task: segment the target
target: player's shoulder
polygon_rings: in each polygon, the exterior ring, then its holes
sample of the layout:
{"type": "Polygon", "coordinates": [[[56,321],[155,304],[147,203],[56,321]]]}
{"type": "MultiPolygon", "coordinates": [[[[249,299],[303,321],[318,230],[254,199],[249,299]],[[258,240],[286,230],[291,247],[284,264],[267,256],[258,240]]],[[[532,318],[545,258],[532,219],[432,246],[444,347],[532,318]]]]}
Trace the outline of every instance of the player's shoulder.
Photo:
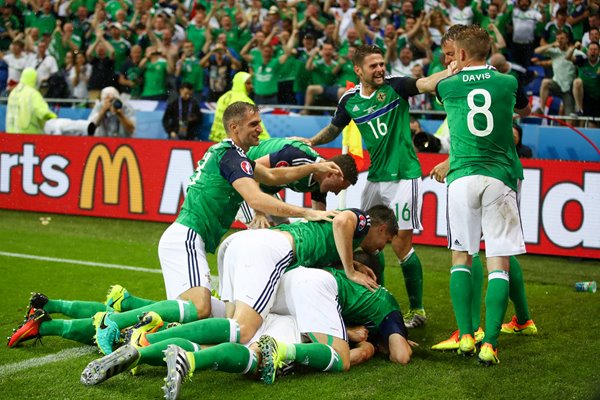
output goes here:
{"type": "Polygon", "coordinates": [[[340,98],[339,102],[341,103],[347,101],[351,98],[358,95],[360,92],[361,88],[361,84],[360,83],[350,88],[345,91],[340,98]]]}

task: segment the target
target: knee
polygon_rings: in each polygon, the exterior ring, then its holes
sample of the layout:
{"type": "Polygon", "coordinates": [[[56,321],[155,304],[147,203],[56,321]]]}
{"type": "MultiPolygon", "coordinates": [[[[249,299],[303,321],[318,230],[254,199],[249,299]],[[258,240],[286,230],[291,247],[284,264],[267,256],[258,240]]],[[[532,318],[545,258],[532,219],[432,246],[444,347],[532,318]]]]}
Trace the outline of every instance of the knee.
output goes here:
{"type": "Polygon", "coordinates": [[[576,78],[573,82],[573,88],[576,89],[581,89],[583,85],[581,78],[576,78]]]}
{"type": "Polygon", "coordinates": [[[399,352],[391,352],[389,356],[390,361],[394,363],[397,363],[402,365],[406,365],[410,362],[411,354],[412,356],[412,351],[410,348],[405,351],[399,352]]]}
{"type": "Polygon", "coordinates": [[[198,302],[194,302],[196,309],[198,319],[203,319],[208,318],[211,314],[211,308],[210,303],[206,304],[204,302],[200,301],[198,302]]]}
{"type": "Polygon", "coordinates": [[[240,338],[239,343],[245,344],[249,342],[254,336],[256,333],[256,329],[246,324],[241,324],[239,325],[240,333],[240,338]]]}
{"type": "Polygon", "coordinates": [[[552,80],[553,79],[545,78],[542,81],[541,86],[542,88],[546,88],[551,84],[552,80]]]}

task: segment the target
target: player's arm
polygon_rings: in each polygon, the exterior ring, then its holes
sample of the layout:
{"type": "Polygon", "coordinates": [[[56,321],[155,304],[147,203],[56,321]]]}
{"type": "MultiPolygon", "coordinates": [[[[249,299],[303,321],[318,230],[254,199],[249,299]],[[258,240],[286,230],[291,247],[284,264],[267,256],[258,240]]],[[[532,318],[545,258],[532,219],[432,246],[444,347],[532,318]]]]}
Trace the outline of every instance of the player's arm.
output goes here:
{"type": "Polygon", "coordinates": [[[350,349],[350,363],[351,367],[361,364],[367,361],[373,357],[375,353],[375,347],[370,343],[366,341],[362,341],[357,343],[354,347],[350,349]]]}
{"type": "Polygon", "coordinates": [[[435,92],[437,85],[439,81],[452,75],[456,72],[455,69],[456,63],[452,62],[445,71],[441,71],[430,76],[421,78],[416,81],[416,86],[420,94],[421,93],[430,93],[435,92]]]}
{"type": "Polygon", "coordinates": [[[529,100],[520,84],[517,89],[516,96],[516,100],[514,108],[514,112],[523,117],[528,116],[531,112],[531,108],[529,104],[529,100]]]}
{"type": "Polygon", "coordinates": [[[315,163],[292,167],[278,168],[266,168],[260,164],[256,164],[255,174],[255,178],[261,183],[272,186],[284,185],[285,184],[296,181],[306,176],[316,172],[332,173],[338,175],[342,175],[340,168],[334,162],[318,162],[320,163],[315,163]]]}
{"type": "Polygon", "coordinates": [[[435,166],[430,172],[429,176],[434,179],[441,183],[443,183],[448,173],[449,169],[449,158],[447,158],[447,159],[440,163],[435,166]]]}
{"type": "Polygon", "coordinates": [[[311,221],[326,220],[332,220],[338,211],[320,211],[294,206],[278,200],[271,196],[262,192],[259,187],[258,183],[250,177],[244,177],[235,180],[232,185],[247,203],[252,208],[265,214],[283,217],[295,217],[304,218],[311,221]]]}
{"type": "Polygon", "coordinates": [[[338,214],[333,220],[333,234],[337,250],[345,272],[347,277],[354,282],[363,286],[372,291],[378,288],[378,285],[374,279],[367,275],[356,270],[354,266],[353,251],[353,239],[358,226],[358,218],[356,213],[350,210],[345,210],[338,214]]]}
{"type": "Polygon", "coordinates": [[[344,127],[350,123],[351,119],[345,108],[345,105],[348,98],[345,95],[338,103],[336,110],[330,124],[324,128],[316,135],[307,141],[303,141],[311,146],[315,146],[328,143],[334,140],[342,131],[344,127]]]}

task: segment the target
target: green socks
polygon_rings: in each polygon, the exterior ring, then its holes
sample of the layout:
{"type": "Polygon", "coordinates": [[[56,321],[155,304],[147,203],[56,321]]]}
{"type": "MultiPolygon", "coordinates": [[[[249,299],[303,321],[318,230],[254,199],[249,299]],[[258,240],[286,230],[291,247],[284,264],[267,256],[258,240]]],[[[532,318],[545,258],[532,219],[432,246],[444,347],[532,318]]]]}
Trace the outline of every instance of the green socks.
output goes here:
{"type": "Polygon", "coordinates": [[[95,331],[91,318],[84,318],[86,319],[63,320],[59,319],[55,320],[45,321],[40,324],[39,332],[41,336],[58,336],[86,344],[91,344],[95,331]]]}
{"type": "Polygon", "coordinates": [[[194,351],[199,350],[200,346],[185,339],[179,338],[172,338],[144,347],[138,348],[138,350],[140,357],[135,365],[132,365],[132,367],[139,364],[146,364],[156,366],[162,366],[166,365],[164,358],[165,358],[164,351],[170,345],[176,345],[182,348],[186,351],[194,351]]]}
{"type": "Polygon", "coordinates": [[[49,299],[46,305],[42,308],[49,313],[61,313],[66,316],[78,319],[91,317],[98,312],[106,311],[105,303],[88,301],[78,301],[56,300],[49,299]]]}
{"type": "Polygon", "coordinates": [[[451,268],[450,283],[450,294],[459,331],[459,338],[466,334],[474,335],[474,331],[472,323],[471,309],[472,305],[472,286],[471,269],[465,265],[456,265],[451,268]]]}
{"type": "Polygon", "coordinates": [[[322,371],[339,372],[343,372],[343,361],[339,355],[331,346],[319,343],[303,343],[299,344],[287,344],[286,361],[294,361],[303,365],[322,371]]]}
{"type": "Polygon", "coordinates": [[[121,303],[121,310],[124,311],[134,310],[140,308],[153,304],[156,301],[137,297],[130,294],[132,293],[126,292],[130,295],[124,298],[121,303]]]}
{"type": "Polygon", "coordinates": [[[171,300],[165,300],[148,305],[134,310],[118,313],[114,313],[110,315],[110,319],[116,323],[119,327],[121,329],[134,325],[138,322],[138,317],[142,315],[144,312],[153,311],[160,315],[164,322],[179,322],[183,323],[192,322],[197,320],[197,312],[195,306],[191,301],[171,300]]]}
{"type": "Polygon", "coordinates": [[[402,269],[407,293],[409,298],[409,309],[423,309],[423,272],[420,260],[414,251],[414,249],[411,249],[407,256],[401,262],[402,269]]]}
{"type": "Polygon", "coordinates": [[[239,342],[240,336],[240,331],[239,324],[234,319],[214,318],[199,320],[154,333],[146,334],[146,339],[152,344],[157,343],[164,340],[178,337],[187,339],[195,343],[204,344],[217,344],[227,342],[239,342]]]}
{"type": "Polygon", "coordinates": [[[509,290],[509,277],[508,272],[500,270],[495,270],[488,274],[488,287],[485,301],[486,307],[486,329],[484,343],[490,343],[495,349],[497,346],[497,340],[508,304],[509,290]]]}
{"type": "Polygon", "coordinates": [[[245,374],[251,372],[256,372],[258,365],[258,361],[255,353],[239,343],[223,343],[216,346],[193,352],[195,363],[195,370],[205,370],[210,369],[232,373],[241,373],[245,374]]]}
{"type": "Polygon", "coordinates": [[[510,269],[509,296],[514,306],[518,324],[524,324],[531,319],[529,312],[528,304],[525,290],[525,286],[521,267],[516,257],[512,256],[510,258],[510,269]]]}
{"type": "Polygon", "coordinates": [[[483,279],[484,275],[483,270],[483,265],[479,256],[479,254],[475,254],[472,259],[471,274],[471,307],[472,329],[477,330],[481,325],[481,309],[483,285],[483,279]]]}

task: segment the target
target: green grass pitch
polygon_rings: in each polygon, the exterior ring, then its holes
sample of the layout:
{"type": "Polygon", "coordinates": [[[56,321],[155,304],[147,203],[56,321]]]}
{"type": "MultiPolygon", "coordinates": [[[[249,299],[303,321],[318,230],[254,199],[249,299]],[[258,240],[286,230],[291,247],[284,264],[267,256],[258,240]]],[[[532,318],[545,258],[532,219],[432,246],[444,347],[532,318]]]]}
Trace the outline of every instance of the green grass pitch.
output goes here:
{"type": "MultiPolygon", "coordinates": [[[[499,342],[500,366],[484,368],[474,360],[452,354],[429,351],[430,346],[448,337],[455,326],[448,290],[450,255],[448,249],[418,246],[417,251],[424,265],[425,299],[429,320],[427,326],[410,331],[411,338],[420,344],[408,366],[393,365],[381,356],[344,374],[309,373],[286,376],[270,387],[236,375],[210,371],[195,374],[192,381],[183,384],[182,399],[234,399],[293,398],[312,399],[477,399],[507,398],[524,399],[581,399],[600,398],[600,293],[577,293],[573,287],[576,281],[600,280],[600,262],[536,256],[520,256],[526,281],[530,310],[540,332],[537,337],[516,337],[502,335],[499,342]]],[[[40,291],[53,298],[103,301],[108,287],[118,282],[137,295],[162,300],[165,294],[157,256],[157,244],[166,224],[53,215],[49,224],[41,225],[40,218],[48,215],[0,210],[0,332],[6,336],[20,323],[31,291],[40,291]],[[135,271],[13,257],[4,253],[14,253],[56,258],[133,266],[155,269],[157,273],[135,271]]],[[[0,348],[0,399],[161,399],[164,368],[142,366],[139,376],[119,375],[95,387],[85,387],[78,382],[81,371],[98,354],[90,348],[61,338],[48,337],[34,347],[32,340],[15,349],[0,348]]],[[[401,272],[388,245],[386,249],[386,284],[405,309],[407,301],[401,272]]],[[[513,313],[510,305],[506,321],[513,313]]]]}

